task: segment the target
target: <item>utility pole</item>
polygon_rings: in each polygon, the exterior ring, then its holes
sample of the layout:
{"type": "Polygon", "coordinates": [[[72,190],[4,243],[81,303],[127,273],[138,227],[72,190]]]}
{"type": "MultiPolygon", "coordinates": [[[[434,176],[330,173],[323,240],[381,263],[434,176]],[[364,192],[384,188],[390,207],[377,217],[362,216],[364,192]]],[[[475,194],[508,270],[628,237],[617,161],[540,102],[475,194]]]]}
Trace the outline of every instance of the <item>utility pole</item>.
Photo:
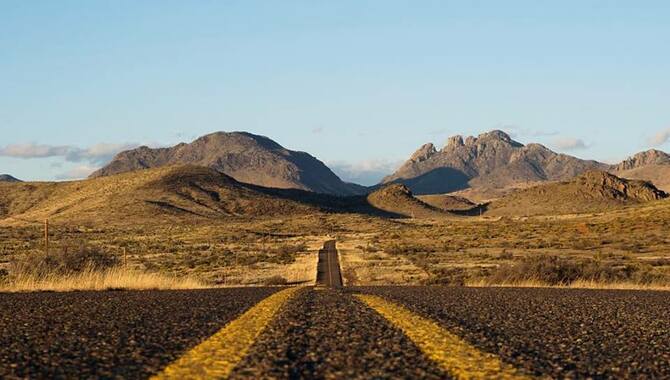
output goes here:
{"type": "Polygon", "coordinates": [[[45,255],[49,256],[49,223],[48,219],[45,219],[44,226],[44,237],[45,251],[45,255]]]}

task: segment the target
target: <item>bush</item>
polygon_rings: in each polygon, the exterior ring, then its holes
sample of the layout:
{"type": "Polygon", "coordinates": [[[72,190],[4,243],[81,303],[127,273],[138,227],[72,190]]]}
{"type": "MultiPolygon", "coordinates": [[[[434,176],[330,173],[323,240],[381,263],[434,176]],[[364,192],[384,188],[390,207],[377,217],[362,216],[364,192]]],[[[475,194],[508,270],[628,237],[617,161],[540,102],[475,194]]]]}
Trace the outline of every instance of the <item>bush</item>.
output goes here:
{"type": "Polygon", "coordinates": [[[25,256],[21,259],[14,261],[11,266],[11,274],[31,275],[37,277],[44,277],[50,275],[66,275],[80,273],[89,270],[105,270],[119,265],[120,261],[118,257],[96,248],[82,245],[75,249],[64,249],[49,255],[39,254],[29,255],[25,256]]]}
{"type": "Polygon", "coordinates": [[[664,279],[662,275],[653,271],[652,267],[648,265],[634,264],[617,265],[598,260],[588,259],[577,260],[552,256],[538,256],[525,259],[518,264],[501,266],[489,277],[488,282],[493,283],[518,283],[526,281],[538,281],[551,285],[568,285],[578,280],[593,281],[607,283],[626,281],[644,284],[650,284],[664,279]]]}
{"type": "Polygon", "coordinates": [[[277,275],[264,279],[263,284],[266,285],[286,285],[288,282],[284,277],[277,275]]]}
{"type": "Polygon", "coordinates": [[[280,264],[289,264],[294,262],[297,254],[307,251],[308,247],[303,243],[294,245],[288,244],[284,244],[280,246],[273,249],[268,250],[268,253],[272,256],[263,261],[280,264]]]}

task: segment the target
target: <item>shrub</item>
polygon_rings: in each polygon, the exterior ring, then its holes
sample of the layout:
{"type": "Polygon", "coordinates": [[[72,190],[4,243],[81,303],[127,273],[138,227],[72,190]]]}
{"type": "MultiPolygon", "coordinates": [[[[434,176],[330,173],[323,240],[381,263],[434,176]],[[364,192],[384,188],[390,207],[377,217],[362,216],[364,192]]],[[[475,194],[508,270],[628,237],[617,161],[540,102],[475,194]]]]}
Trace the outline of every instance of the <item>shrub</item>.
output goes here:
{"type": "Polygon", "coordinates": [[[39,254],[27,255],[13,262],[10,268],[12,274],[30,275],[38,277],[42,277],[50,275],[66,275],[88,271],[109,269],[119,265],[120,261],[118,257],[97,248],[82,245],[75,249],[65,249],[53,253],[49,255],[39,254]]]}
{"type": "Polygon", "coordinates": [[[628,281],[643,284],[650,284],[664,279],[662,275],[654,271],[650,265],[643,265],[638,263],[621,265],[590,259],[571,259],[554,256],[538,256],[525,259],[514,265],[502,265],[489,277],[488,282],[493,283],[518,283],[528,281],[538,281],[551,285],[568,285],[578,280],[594,281],[604,283],[610,283],[628,281]]]}
{"type": "Polygon", "coordinates": [[[284,277],[277,275],[268,278],[263,281],[264,286],[265,285],[286,285],[288,282],[284,277]]]}

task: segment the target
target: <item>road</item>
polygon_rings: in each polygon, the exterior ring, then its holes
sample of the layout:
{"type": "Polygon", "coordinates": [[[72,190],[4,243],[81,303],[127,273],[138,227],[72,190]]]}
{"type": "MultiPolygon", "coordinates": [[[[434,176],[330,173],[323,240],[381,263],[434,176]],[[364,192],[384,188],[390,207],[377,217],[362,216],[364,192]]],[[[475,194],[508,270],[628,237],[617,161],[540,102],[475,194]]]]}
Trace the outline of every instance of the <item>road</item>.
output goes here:
{"type": "Polygon", "coordinates": [[[338,253],[335,240],[331,240],[324,243],[324,247],[319,252],[319,258],[317,268],[317,277],[316,281],[318,285],[334,287],[342,287],[342,278],[340,268],[338,253]]]}
{"type": "Polygon", "coordinates": [[[276,292],[276,288],[247,288],[185,291],[134,291],[0,294],[0,378],[124,378],[133,379],[144,378],[156,373],[187,350],[213,334],[223,326],[264,298],[276,292]]]}
{"type": "MultiPolygon", "coordinates": [[[[464,378],[603,378],[670,378],[670,292],[508,288],[409,287],[341,287],[335,277],[316,287],[219,289],[183,291],[136,291],[0,294],[0,378],[116,378],[137,379],[230,378],[323,379],[414,378],[437,379],[464,378]]],[[[328,243],[323,261],[327,269],[328,257],[336,248],[328,243]]]]}

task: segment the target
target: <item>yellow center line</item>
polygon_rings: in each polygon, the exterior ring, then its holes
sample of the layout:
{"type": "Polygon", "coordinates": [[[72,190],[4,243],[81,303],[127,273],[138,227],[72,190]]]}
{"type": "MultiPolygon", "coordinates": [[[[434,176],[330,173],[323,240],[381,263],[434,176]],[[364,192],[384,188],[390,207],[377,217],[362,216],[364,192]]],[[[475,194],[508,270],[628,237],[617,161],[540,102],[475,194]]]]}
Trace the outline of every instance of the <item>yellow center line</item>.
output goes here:
{"type": "Polygon", "coordinates": [[[521,374],[513,367],[504,363],[495,355],[481,351],[440,326],[433,321],[422,317],[401,306],[377,296],[359,294],[355,296],[380,314],[394,325],[401,329],[406,336],[418,346],[425,355],[436,363],[449,374],[459,379],[531,379],[532,377],[521,374]]]}
{"type": "Polygon", "coordinates": [[[300,288],[290,288],[278,292],[261,301],[236,319],[230,322],[215,334],[186,353],[167,367],[152,379],[203,379],[226,378],[237,364],[245,357],[249,349],[254,342],[281,307],[300,288]]]}

